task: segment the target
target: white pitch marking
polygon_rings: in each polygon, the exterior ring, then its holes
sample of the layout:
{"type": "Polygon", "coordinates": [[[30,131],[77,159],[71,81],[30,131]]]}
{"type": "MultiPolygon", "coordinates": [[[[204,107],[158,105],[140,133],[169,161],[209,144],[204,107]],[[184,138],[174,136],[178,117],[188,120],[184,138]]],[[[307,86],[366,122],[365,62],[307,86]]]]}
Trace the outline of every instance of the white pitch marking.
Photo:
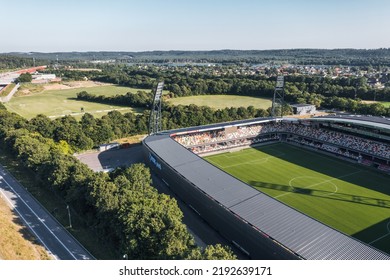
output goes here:
{"type": "MultiPolygon", "coordinates": [[[[308,186],[305,188],[308,188],[325,183],[330,182],[334,180],[335,180],[347,177],[364,171],[360,170],[358,171],[341,176],[337,177],[317,183],[308,186]]],[[[293,194],[292,192],[286,192],[288,193],[281,194],[277,196],[273,197],[275,198],[278,198],[286,195],[293,194]]],[[[290,181],[296,178],[294,178],[289,181],[292,182],[290,181]]],[[[338,189],[338,187],[336,191],[337,193],[338,189]]],[[[298,178],[300,177],[295,177],[298,178]]]]}
{"type": "Polygon", "coordinates": [[[371,244],[370,245],[390,235],[390,221],[389,223],[388,221],[387,226],[388,233],[380,237],[369,243],[367,244],[371,244]]]}

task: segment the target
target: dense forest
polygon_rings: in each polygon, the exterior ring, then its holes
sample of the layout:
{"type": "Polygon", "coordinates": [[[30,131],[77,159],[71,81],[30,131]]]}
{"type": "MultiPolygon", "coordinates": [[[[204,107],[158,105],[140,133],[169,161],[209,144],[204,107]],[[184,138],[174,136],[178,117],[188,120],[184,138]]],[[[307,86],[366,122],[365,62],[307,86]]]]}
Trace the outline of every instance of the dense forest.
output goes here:
{"type": "Polygon", "coordinates": [[[1,104],[0,109],[0,147],[12,152],[22,165],[32,170],[36,175],[36,180],[59,195],[81,215],[87,226],[94,228],[101,239],[110,244],[117,257],[125,254],[131,259],[235,259],[231,250],[220,245],[208,246],[203,250],[196,246],[193,239],[182,222],[183,215],[175,200],[164,194],[159,194],[152,184],[150,172],[143,164],[135,164],[128,168],[118,169],[111,174],[103,173],[95,173],[84,164],[71,155],[73,151],[90,147],[96,139],[97,135],[108,133],[107,137],[122,133],[131,134],[136,132],[135,116],[125,117],[114,112],[107,118],[95,119],[90,115],[85,115],[80,122],[69,116],[52,121],[42,114],[28,121],[14,113],[9,113],[1,104]],[[126,123],[128,131],[123,132],[126,123]]]}
{"type": "Polygon", "coordinates": [[[370,65],[374,66],[379,65],[390,66],[390,48],[383,48],[381,49],[291,49],[269,50],[224,50],[202,51],[182,51],[178,50],[166,51],[124,52],[67,52],[45,53],[32,52],[28,53],[11,53],[0,55],[0,56],[9,55],[25,58],[32,57],[39,59],[50,61],[54,61],[58,58],[61,61],[87,61],[114,60],[118,62],[133,62],[137,63],[146,62],[166,63],[171,62],[197,62],[204,63],[208,62],[217,63],[251,63],[286,62],[294,64],[347,65],[365,66],[370,65]]]}
{"type": "Polygon", "coordinates": [[[37,59],[35,60],[31,57],[26,56],[22,55],[21,56],[0,54],[0,70],[3,69],[15,69],[19,68],[32,67],[35,65],[45,65],[49,63],[49,60],[41,59],[37,59]]]}

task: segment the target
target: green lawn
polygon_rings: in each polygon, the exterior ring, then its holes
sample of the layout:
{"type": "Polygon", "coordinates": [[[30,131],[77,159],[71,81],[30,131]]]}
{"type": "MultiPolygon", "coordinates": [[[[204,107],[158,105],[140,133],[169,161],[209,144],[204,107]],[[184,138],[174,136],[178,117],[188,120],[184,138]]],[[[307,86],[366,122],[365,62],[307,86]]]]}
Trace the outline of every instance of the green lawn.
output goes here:
{"type": "Polygon", "coordinates": [[[390,253],[390,176],[383,174],[371,169],[328,156],[285,144],[273,144],[268,146],[246,149],[238,152],[221,154],[205,157],[208,161],[261,191],[322,222],[347,234],[353,236],[386,252],[390,253]]]}
{"type": "Polygon", "coordinates": [[[382,102],[380,103],[386,107],[390,107],[390,102],[382,102]]]}
{"type": "Polygon", "coordinates": [[[215,109],[222,109],[228,107],[242,107],[254,106],[255,108],[259,108],[266,109],[272,106],[272,100],[263,98],[243,96],[231,95],[201,95],[197,96],[193,96],[173,98],[166,101],[175,105],[187,105],[194,104],[200,106],[207,106],[211,107],[215,109]]]}
{"type": "Polygon", "coordinates": [[[84,112],[90,113],[98,117],[108,113],[109,110],[119,110],[123,113],[131,111],[139,112],[141,110],[133,108],[122,106],[109,105],[90,102],[76,100],[76,94],[82,91],[86,91],[91,94],[100,95],[111,96],[119,94],[124,94],[128,92],[135,92],[139,89],[109,85],[102,86],[79,88],[72,89],[52,90],[43,91],[25,96],[18,96],[11,99],[11,101],[5,104],[8,110],[15,112],[24,117],[29,119],[39,114],[44,114],[53,118],[63,115],[67,115],[71,114],[80,119],[82,115],[81,108],[84,108],[84,112]]]}
{"type": "Polygon", "coordinates": [[[7,86],[4,90],[1,91],[0,96],[5,96],[3,97],[7,96],[15,87],[17,85],[13,83],[9,85],[8,84],[8,88],[7,86]]]}

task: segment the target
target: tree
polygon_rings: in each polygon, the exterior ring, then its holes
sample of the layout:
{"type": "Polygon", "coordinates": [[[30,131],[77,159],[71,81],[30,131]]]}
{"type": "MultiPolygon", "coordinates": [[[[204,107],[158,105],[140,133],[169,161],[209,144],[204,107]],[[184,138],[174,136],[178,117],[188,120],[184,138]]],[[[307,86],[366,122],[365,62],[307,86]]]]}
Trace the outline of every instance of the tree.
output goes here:
{"type": "Polygon", "coordinates": [[[229,247],[224,247],[220,244],[215,244],[217,245],[211,245],[207,246],[203,253],[203,259],[208,260],[234,260],[237,258],[229,247]]]}
{"type": "Polygon", "coordinates": [[[120,230],[121,234],[121,252],[128,254],[131,258],[138,259],[182,259],[187,253],[189,247],[193,246],[193,239],[189,234],[185,226],[182,222],[183,215],[176,202],[166,195],[155,193],[146,197],[140,193],[134,192],[129,192],[127,202],[122,204],[119,213],[119,221],[123,228],[120,230]]]}
{"type": "Polygon", "coordinates": [[[36,171],[40,165],[49,160],[50,156],[50,146],[45,144],[38,140],[28,135],[23,136],[19,137],[15,140],[14,150],[16,150],[18,157],[29,167],[36,171]]]}
{"type": "Polygon", "coordinates": [[[32,81],[32,75],[29,73],[24,73],[22,74],[16,79],[17,83],[30,82],[32,81]]]}
{"type": "Polygon", "coordinates": [[[55,127],[52,121],[46,115],[40,114],[28,121],[28,129],[31,131],[36,131],[40,133],[43,137],[49,138],[53,138],[54,132],[55,127]]]}
{"type": "Polygon", "coordinates": [[[110,182],[108,175],[105,173],[95,173],[92,177],[88,184],[89,192],[89,199],[90,203],[96,207],[99,212],[103,213],[112,211],[118,209],[118,187],[112,182],[110,182]]]}
{"type": "Polygon", "coordinates": [[[145,165],[141,163],[131,165],[128,169],[127,167],[122,173],[127,179],[128,180],[132,190],[133,190],[144,193],[145,192],[151,192],[149,191],[155,192],[155,189],[151,187],[152,181],[150,171],[145,165]]]}

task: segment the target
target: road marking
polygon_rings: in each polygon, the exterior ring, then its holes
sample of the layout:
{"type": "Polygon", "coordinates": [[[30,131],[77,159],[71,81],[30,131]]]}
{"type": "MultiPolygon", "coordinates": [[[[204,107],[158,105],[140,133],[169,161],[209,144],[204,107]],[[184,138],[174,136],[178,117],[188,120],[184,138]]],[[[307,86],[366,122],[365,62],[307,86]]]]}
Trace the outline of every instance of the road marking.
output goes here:
{"type": "Polygon", "coordinates": [[[58,258],[53,254],[49,248],[45,243],[39,236],[35,231],[25,219],[17,209],[12,203],[6,195],[2,189],[0,189],[0,191],[3,195],[3,196],[10,205],[11,209],[16,211],[17,212],[19,216],[29,228],[43,245],[48,250],[49,254],[53,256],[55,260],[58,260],[58,258]]]}
{"type": "Polygon", "coordinates": [[[76,261],[77,259],[75,256],[65,245],[43,221],[40,218],[35,212],[24,200],[5,179],[4,177],[3,180],[8,186],[21,200],[30,210],[44,226],[55,238],[76,261]]]}

